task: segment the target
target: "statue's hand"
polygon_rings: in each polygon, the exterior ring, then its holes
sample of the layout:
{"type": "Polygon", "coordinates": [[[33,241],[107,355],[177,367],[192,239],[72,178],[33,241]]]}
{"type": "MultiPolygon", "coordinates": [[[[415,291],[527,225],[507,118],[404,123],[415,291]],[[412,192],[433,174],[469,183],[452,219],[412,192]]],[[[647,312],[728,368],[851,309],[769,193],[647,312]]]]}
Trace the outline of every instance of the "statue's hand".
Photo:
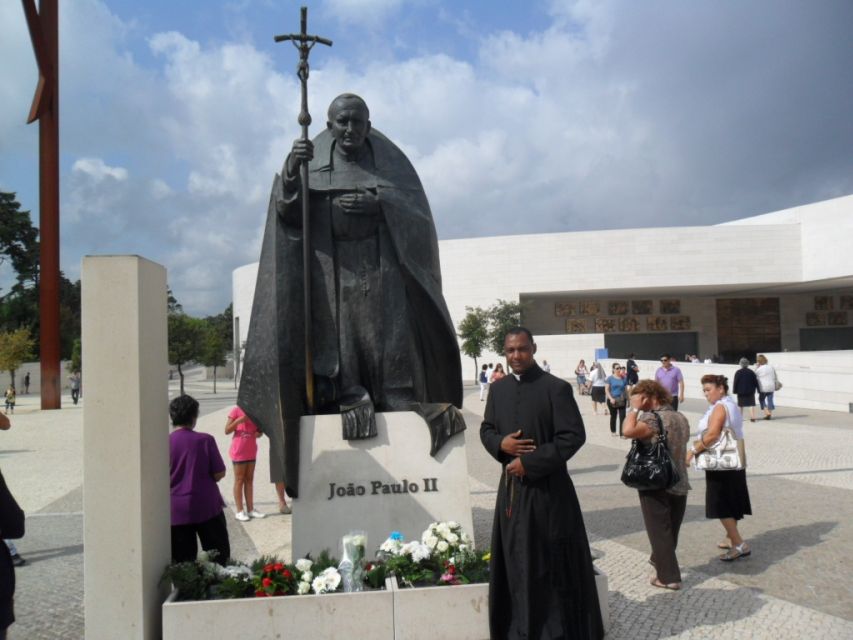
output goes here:
{"type": "Polygon", "coordinates": [[[376,194],[370,191],[360,190],[358,192],[345,194],[339,197],[338,202],[345,213],[353,215],[370,216],[378,214],[380,210],[379,200],[376,194]]]}
{"type": "Polygon", "coordinates": [[[299,164],[302,162],[309,162],[314,157],[314,149],[313,142],[309,140],[298,139],[294,141],[291,152],[286,161],[286,172],[288,176],[295,177],[298,171],[299,164]]]}

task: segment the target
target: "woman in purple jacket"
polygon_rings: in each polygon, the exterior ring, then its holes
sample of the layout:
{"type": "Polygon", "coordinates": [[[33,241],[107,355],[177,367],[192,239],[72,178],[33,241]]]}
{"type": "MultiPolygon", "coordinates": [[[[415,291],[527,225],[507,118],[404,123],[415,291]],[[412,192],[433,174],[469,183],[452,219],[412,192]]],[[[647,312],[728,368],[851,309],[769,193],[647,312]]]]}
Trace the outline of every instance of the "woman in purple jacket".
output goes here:
{"type": "Polygon", "coordinates": [[[226,468],[212,435],[194,431],[199,412],[199,402],[187,395],[181,395],[170,402],[170,417],[175,428],[170,435],[171,517],[171,537],[172,557],[174,562],[195,561],[197,554],[197,536],[205,551],[214,550],[218,553],[214,559],[223,566],[230,556],[230,544],[223,509],[225,505],[216,483],[225,476],[226,468]]]}

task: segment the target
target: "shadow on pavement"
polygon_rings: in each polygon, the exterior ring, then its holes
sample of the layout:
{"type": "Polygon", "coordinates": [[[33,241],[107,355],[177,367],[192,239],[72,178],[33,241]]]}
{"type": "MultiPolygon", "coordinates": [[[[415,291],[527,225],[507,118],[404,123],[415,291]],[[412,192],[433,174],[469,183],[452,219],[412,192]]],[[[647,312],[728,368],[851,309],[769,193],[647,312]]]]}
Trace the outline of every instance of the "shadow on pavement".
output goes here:
{"type": "Polygon", "coordinates": [[[570,475],[573,476],[579,475],[584,473],[607,472],[613,472],[622,468],[622,464],[605,464],[603,465],[599,465],[587,467],[574,467],[570,468],[570,475]]]}
{"type": "Polygon", "coordinates": [[[690,567],[694,571],[699,571],[708,575],[719,576],[725,574],[744,574],[755,575],[763,572],[803,549],[815,546],[823,542],[824,537],[838,526],[838,522],[823,521],[807,524],[775,529],[763,532],[748,540],[752,553],[749,557],[731,562],[722,562],[716,556],[703,565],[690,567]]]}
{"type": "Polygon", "coordinates": [[[662,638],[678,636],[686,631],[698,632],[700,627],[711,627],[749,618],[767,604],[759,598],[760,591],[746,588],[727,589],[694,589],[699,585],[688,577],[684,583],[685,589],[675,592],[660,592],[650,596],[641,603],[616,591],[609,591],[609,602],[612,625],[607,637],[612,639],[625,638],[635,639],[646,638],[662,638]],[[642,608],[644,615],[638,621],[638,608],[642,608]],[[687,610],[689,615],[678,615],[687,610]]]}
{"type": "MultiPolygon", "coordinates": [[[[605,509],[593,510],[584,510],[583,517],[587,529],[600,537],[612,539],[618,537],[640,532],[646,533],[638,498],[633,498],[637,501],[635,505],[605,509]]],[[[683,523],[706,521],[704,505],[692,505],[688,504],[686,510],[683,523]]]]}
{"type": "Polygon", "coordinates": [[[81,544],[64,546],[51,549],[35,550],[36,551],[28,550],[25,557],[27,564],[35,564],[41,561],[50,560],[56,558],[81,554],[83,553],[83,545],[81,544]]]}

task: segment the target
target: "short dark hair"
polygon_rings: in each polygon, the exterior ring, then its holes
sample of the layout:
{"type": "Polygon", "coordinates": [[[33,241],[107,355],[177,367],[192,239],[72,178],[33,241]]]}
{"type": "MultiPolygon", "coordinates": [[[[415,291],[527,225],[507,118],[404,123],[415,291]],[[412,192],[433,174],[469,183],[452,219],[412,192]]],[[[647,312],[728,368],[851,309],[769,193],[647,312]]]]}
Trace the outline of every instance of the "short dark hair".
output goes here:
{"type": "Polygon", "coordinates": [[[670,360],[672,359],[670,354],[668,353],[663,353],[665,354],[661,354],[659,359],[665,359],[670,360]]]}
{"type": "Polygon", "coordinates": [[[170,403],[169,410],[171,421],[174,426],[191,426],[197,418],[199,414],[199,402],[190,396],[185,394],[174,398],[170,403]]]}
{"type": "Polygon", "coordinates": [[[534,339],[532,334],[529,329],[522,326],[514,326],[506,331],[505,338],[511,335],[516,335],[525,334],[529,339],[532,345],[534,343],[534,339]]]}

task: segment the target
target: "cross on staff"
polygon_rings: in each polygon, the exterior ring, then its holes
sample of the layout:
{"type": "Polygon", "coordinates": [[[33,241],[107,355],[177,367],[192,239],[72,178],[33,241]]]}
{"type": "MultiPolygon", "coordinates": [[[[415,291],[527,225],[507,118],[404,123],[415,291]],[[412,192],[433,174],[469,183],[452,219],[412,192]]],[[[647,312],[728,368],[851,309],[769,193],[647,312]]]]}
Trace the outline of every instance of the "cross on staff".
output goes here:
{"type": "MultiPolygon", "coordinates": [[[[308,162],[302,162],[300,166],[302,210],[303,248],[304,314],[306,402],[308,412],[313,413],[316,407],[313,366],[313,348],[311,302],[312,298],[310,274],[311,251],[308,162]]],[[[275,42],[291,41],[299,52],[299,62],[297,66],[297,74],[301,83],[301,108],[298,121],[301,126],[303,140],[309,140],[308,128],[311,123],[311,117],[308,110],[307,91],[307,83],[309,75],[308,57],[311,50],[317,43],[332,46],[332,41],[315,35],[307,35],[307,7],[303,6],[301,10],[301,30],[299,34],[278,35],[274,37],[275,42]]]]}

